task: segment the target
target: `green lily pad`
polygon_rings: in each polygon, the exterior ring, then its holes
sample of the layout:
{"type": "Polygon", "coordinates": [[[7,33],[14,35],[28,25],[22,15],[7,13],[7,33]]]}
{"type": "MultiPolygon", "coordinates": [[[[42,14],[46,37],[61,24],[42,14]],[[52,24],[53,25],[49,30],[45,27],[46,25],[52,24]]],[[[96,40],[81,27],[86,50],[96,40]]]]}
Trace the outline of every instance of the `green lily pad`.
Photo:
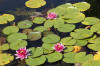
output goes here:
{"type": "Polygon", "coordinates": [[[4,44],[0,46],[0,50],[8,50],[9,48],[9,44],[5,43],[7,44],[4,44]]]}
{"type": "Polygon", "coordinates": [[[42,17],[36,17],[33,19],[33,23],[40,24],[42,24],[45,20],[46,22],[46,19],[42,17]]]}
{"type": "Polygon", "coordinates": [[[45,43],[41,46],[44,48],[48,50],[53,50],[54,44],[47,44],[45,43]]]}
{"type": "Polygon", "coordinates": [[[92,44],[90,44],[88,46],[88,48],[93,50],[96,51],[100,51],[100,42],[92,44]]]}
{"type": "Polygon", "coordinates": [[[28,37],[29,40],[32,41],[39,40],[41,37],[41,32],[29,32],[28,37]]]}
{"type": "Polygon", "coordinates": [[[90,8],[90,4],[86,2],[81,2],[73,4],[73,6],[77,7],[80,11],[85,11],[90,8]]]}
{"type": "Polygon", "coordinates": [[[78,29],[77,29],[73,32],[70,33],[71,36],[76,39],[84,39],[92,36],[93,34],[93,32],[87,29],[80,28],[78,29]]]}
{"type": "Polygon", "coordinates": [[[9,63],[14,60],[14,56],[10,55],[12,54],[4,53],[0,53],[0,66],[3,66],[9,63]]]}
{"type": "Polygon", "coordinates": [[[100,23],[98,23],[96,24],[91,27],[91,31],[94,32],[98,32],[96,33],[100,34],[100,23]]]}
{"type": "Polygon", "coordinates": [[[75,59],[74,58],[76,54],[77,53],[71,52],[67,53],[66,54],[65,52],[63,61],[67,63],[75,63],[75,59]]]}
{"type": "Polygon", "coordinates": [[[66,48],[65,47],[64,52],[69,52],[75,49],[74,48],[73,46],[65,46],[66,48]]]}
{"type": "Polygon", "coordinates": [[[44,54],[49,54],[53,52],[52,50],[43,49],[44,54]]]}
{"type": "Polygon", "coordinates": [[[44,22],[44,27],[49,28],[53,26],[54,24],[53,20],[46,20],[45,24],[44,22]]]}
{"type": "Polygon", "coordinates": [[[86,17],[84,21],[83,20],[82,24],[87,25],[93,25],[99,23],[100,23],[100,19],[99,19],[95,17],[86,17]]]}
{"type": "Polygon", "coordinates": [[[16,33],[12,34],[7,37],[7,41],[10,42],[14,42],[18,40],[27,39],[27,35],[23,33],[16,33]]]}
{"type": "Polygon", "coordinates": [[[71,24],[62,24],[64,25],[60,25],[57,29],[58,31],[63,32],[70,32],[75,29],[75,25],[71,24]]]}
{"type": "Polygon", "coordinates": [[[76,40],[71,37],[67,37],[62,39],[61,39],[60,43],[62,43],[64,45],[74,45],[76,42],[76,40]]]}
{"type": "Polygon", "coordinates": [[[87,40],[77,40],[76,43],[77,46],[84,46],[88,43],[87,40]]]}
{"type": "Polygon", "coordinates": [[[43,6],[47,3],[46,2],[45,0],[28,0],[30,1],[26,1],[25,5],[30,8],[38,8],[43,6]]]}
{"type": "Polygon", "coordinates": [[[48,29],[43,26],[39,26],[37,27],[36,27],[32,30],[34,31],[38,31],[42,32],[48,29]]]}
{"type": "Polygon", "coordinates": [[[31,56],[33,57],[37,57],[42,55],[43,53],[43,48],[41,47],[37,47],[35,50],[33,55],[31,56]]]}
{"type": "Polygon", "coordinates": [[[49,43],[49,44],[53,43],[57,43],[60,39],[60,37],[59,36],[54,34],[50,34],[50,35],[45,36],[47,37],[43,37],[42,41],[45,43],[49,43]]]}
{"type": "Polygon", "coordinates": [[[3,29],[3,33],[7,35],[14,33],[17,33],[19,30],[19,28],[15,26],[9,26],[3,29]]]}
{"type": "Polygon", "coordinates": [[[20,21],[17,26],[22,29],[26,28],[30,28],[33,24],[32,22],[28,20],[23,20],[25,21],[20,21]]]}
{"type": "Polygon", "coordinates": [[[45,63],[46,59],[46,57],[44,56],[39,56],[41,57],[33,58],[29,58],[25,60],[27,65],[32,66],[37,66],[45,63]]]}
{"type": "Polygon", "coordinates": [[[70,23],[78,23],[85,19],[85,15],[82,13],[80,13],[75,16],[75,17],[65,20],[65,22],[70,23]]]}
{"type": "Polygon", "coordinates": [[[15,50],[19,50],[17,49],[23,48],[27,46],[27,41],[23,40],[16,40],[16,41],[11,43],[10,45],[10,49],[15,50]]]}
{"type": "Polygon", "coordinates": [[[53,53],[46,55],[48,62],[52,63],[57,61],[61,60],[63,55],[61,53],[57,52],[53,53]]]}

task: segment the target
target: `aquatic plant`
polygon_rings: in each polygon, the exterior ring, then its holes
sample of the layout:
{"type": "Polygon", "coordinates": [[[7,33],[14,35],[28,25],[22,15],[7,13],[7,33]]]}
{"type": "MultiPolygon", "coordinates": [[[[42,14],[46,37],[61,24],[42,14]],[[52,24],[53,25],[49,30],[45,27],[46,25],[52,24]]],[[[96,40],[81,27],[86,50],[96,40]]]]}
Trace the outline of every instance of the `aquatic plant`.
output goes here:
{"type": "Polygon", "coordinates": [[[30,50],[26,49],[26,46],[25,48],[21,48],[18,50],[16,52],[15,56],[17,56],[16,59],[21,59],[22,60],[28,57],[29,53],[29,51],[30,50]]]}
{"type": "MultiPolygon", "coordinates": [[[[96,64],[99,64],[100,66],[100,61],[99,57],[100,57],[98,53],[94,54],[91,52],[99,52],[100,50],[100,37],[99,39],[100,29],[99,27],[100,23],[100,19],[95,17],[86,17],[84,13],[84,11],[88,10],[90,8],[90,4],[89,4],[85,2],[81,2],[77,3],[73,3],[75,4],[68,3],[60,5],[55,8],[48,10],[46,17],[41,16],[35,17],[30,22],[29,20],[19,21],[17,25],[15,26],[9,26],[3,29],[3,33],[7,36],[7,43],[0,46],[0,48],[3,48],[3,51],[8,49],[15,50],[19,51],[19,55],[21,51],[20,47],[21,48],[28,47],[28,48],[30,51],[30,57],[29,55],[26,59],[28,50],[25,54],[22,50],[22,52],[23,58],[21,56],[20,58],[17,51],[17,54],[18,58],[23,59],[25,59],[26,64],[30,66],[37,66],[45,63],[46,62],[52,63],[56,62],[60,60],[64,61],[66,63],[79,63],[83,65],[81,66],[96,66],[96,64]],[[34,47],[35,44],[37,44],[33,42],[37,40],[41,41],[42,45],[38,47],[34,47]],[[89,52],[83,49],[87,48],[92,51],[89,52]],[[32,42],[32,44],[29,43],[32,42]],[[4,47],[8,46],[7,47],[7,48],[4,47]],[[31,48],[30,46],[31,44],[31,48]],[[92,63],[94,64],[91,64],[92,63]]],[[[31,8],[37,8],[42,6],[45,4],[44,0],[30,0],[26,2],[26,6],[30,7],[31,8]]],[[[26,51],[27,49],[23,50],[26,51]]]]}
{"type": "Polygon", "coordinates": [[[38,8],[43,6],[47,3],[46,2],[45,0],[29,0],[27,1],[26,1],[25,5],[30,8],[38,8]]]}
{"type": "Polygon", "coordinates": [[[63,44],[58,43],[56,44],[55,44],[53,48],[54,48],[55,51],[59,52],[63,51],[65,47],[64,46],[63,44]]]}
{"type": "Polygon", "coordinates": [[[14,60],[14,56],[10,55],[12,54],[4,53],[0,53],[0,65],[3,66],[9,63],[14,60]]]}
{"type": "Polygon", "coordinates": [[[12,22],[15,18],[13,15],[9,14],[2,14],[4,15],[0,15],[0,24],[7,24],[8,22],[12,22]]]}

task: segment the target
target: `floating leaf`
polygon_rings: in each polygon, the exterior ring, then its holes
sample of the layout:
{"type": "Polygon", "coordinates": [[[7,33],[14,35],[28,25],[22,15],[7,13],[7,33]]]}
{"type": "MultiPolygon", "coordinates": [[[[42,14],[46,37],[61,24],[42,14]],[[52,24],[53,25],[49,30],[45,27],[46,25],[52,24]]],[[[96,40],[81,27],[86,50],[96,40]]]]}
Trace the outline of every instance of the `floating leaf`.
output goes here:
{"type": "Polygon", "coordinates": [[[85,15],[82,13],[80,13],[76,15],[77,16],[70,19],[65,20],[65,22],[70,23],[78,23],[85,19],[85,15]]]}
{"type": "Polygon", "coordinates": [[[50,63],[58,61],[62,59],[62,54],[58,52],[54,52],[56,53],[53,53],[46,55],[48,62],[50,62],[50,63]]]}
{"type": "Polygon", "coordinates": [[[28,39],[31,41],[39,40],[41,37],[41,32],[30,32],[28,35],[28,39]]]}
{"type": "Polygon", "coordinates": [[[94,44],[90,44],[89,43],[88,48],[93,50],[96,51],[100,51],[100,43],[96,43],[94,44]]]}
{"type": "Polygon", "coordinates": [[[75,59],[74,58],[76,54],[77,53],[71,52],[67,53],[66,54],[65,52],[63,61],[67,63],[75,63],[75,59]]]}
{"type": "Polygon", "coordinates": [[[15,26],[9,26],[3,29],[3,33],[8,35],[13,33],[17,33],[19,30],[19,28],[15,26]]]}
{"type": "Polygon", "coordinates": [[[94,32],[98,32],[96,33],[100,34],[100,23],[98,23],[96,24],[91,27],[91,31],[94,32]]]}
{"type": "Polygon", "coordinates": [[[86,2],[81,2],[73,4],[73,6],[77,7],[80,11],[85,11],[90,8],[90,4],[86,2]]]}
{"type": "Polygon", "coordinates": [[[45,56],[39,56],[41,57],[33,58],[29,58],[25,60],[27,65],[32,66],[37,66],[45,63],[46,60],[45,56]]]}
{"type": "Polygon", "coordinates": [[[23,40],[16,40],[16,41],[11,43],[10,45],[10,49],[15,50],[19,50],[17,49],[23,48],[27,46],[27,41],[23,40]]]}
{"type": "Polygon", "coordinates": [[[43,6],[47,3],[46,2],[45,0],[30,0],[26,2],[25,5],[30,8],[38,8],[43,6]]]}
{"type": "Polygon", "coordinates": [[[25,21],[20,21],[17,26],[22,29],[26,28],[30,28],[33,24],[32,22],[28,20],[23,20],[25,21]]]}
{"type": "Polygon", "coordinates": [[[45,43],[41,46],[47,50],[53,50],[54,44],[47,44],[45,43]]]}
{"type": "Polygon", "coordinates": [[[64,52],[69,52],[75,49],[74,48],[73,46],[66,46],[66,49],[65,47],[64,52]]]}
{"type": "Polygon", "coordinates": [[[13,21],[15,18],[13,15],[9,14],[4,14],[0,16],[0,24],[7,24],[9,22],[13,21]]]}
{"type": "Polygon", "coordinates": [[[43,48],[41,47],[37,47],[35,50],[33,55],[31,56],[33,57],[37,57],[42,55],[43,53],[43,48]]]}
{"type": "Polygon", "coordinates": [[[53,43],[57,43],[60,39],[60,37],[59,36],[54,34],[50,34],[50,35],[45,36],[47,37],[43,37],[42,41],[45,43],[51,43],[49,44],[53,43]]]}
{"type": "Polygon", "coordinates": [[[8,50],[9,48],[9,44],[4,44],[0,46],[0,50],[8,50]]]}
{"type": "Polygon", "coordinates": [[[73,38],[78,39],[84,39],[92,36],[93,34],[93,32],[87,29],[79,28],[80,29],[76,29],[75,32],[71,32],[71,34],[70,34],[73,38]]]}
{"type": "Polygon", "coordinates": [[[99,19],[95,17],[86,17],[84,21],[83,20],[82,24],[87,25],[92,25],[96,24],[100,22],[100,19],[99,19]]]}
{"type": "Polygon", "coordinates": [[[35,28],[34,27],[33,31],[38,31],[42,32],[48,29],[43,26],[39,26],[35,28]]]}
{"type": "Polygon", "coordinates": [[[11,62],[14,58],[11,54],[5,53],[0,53],[0,66],[3,66],[11,62]]]}
{"type": "Polygon", "coordinates": [[[42,24],[46,19],[42,17],[35,17],[33,21],[33,23],[40,24],[42,24]]]}
{"type": "Polygon", "coordinates": [[[49,28],[53,26],[54,24],[53,20],[48,20],[44,23],[44,27],[49,28]]]}
{"type": "Polygon", "coordinates": [[[49,54],[53,52],[52,50],[43,49],[44,54],[49,54]]]}
{"type": "Polygon", "coordinates": [[[67,37],[62,39],[61,39],[60,43],[62,43],[64,45],[73,45],[77,42],[76,41],[75,39],[72,39],[72,37],[67,37]]]}
{"type": "Polygon", "coordinates": [[[28,34],[33,31],[32,30],[32,29],[25,29],[21,32],[23,33],[28,34]]]}
{"type": "Polygon", "coordinates": [[[88,43],[87,40],[77,40],[76,45],[79,46],[84,46],[88,43]]]}
{"type": "Polygon", "coordinates": [[[60,25],[57,29],[58,31],[63,32],[70,32],[75,29],[75,26],[72,24],[62,24],[64,25],[60,25]]]}
{"type": "Polygon", "coordinates": [[[16,33],[12,34],[7,37],[7,41],[10,42],[14,42],[18,40],[27,39],[27,35],[23,33],[16,33]]]}
{"type": "Polygon", "coordinates": [[[62,18],[67,19],[69,19],[77,17],[77,15],[81,14],[80,13],[79,9],[75,7],[72,6],[65,9],[67,10],[64,12],[66,12],[62,17],[62,18]]]}

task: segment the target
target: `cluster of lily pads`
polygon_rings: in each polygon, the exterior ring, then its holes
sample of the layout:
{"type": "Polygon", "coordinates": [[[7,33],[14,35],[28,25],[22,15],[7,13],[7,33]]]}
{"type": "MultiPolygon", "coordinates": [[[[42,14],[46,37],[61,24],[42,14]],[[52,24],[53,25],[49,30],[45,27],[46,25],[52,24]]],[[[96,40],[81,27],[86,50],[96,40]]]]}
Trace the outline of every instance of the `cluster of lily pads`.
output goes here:
{"type": "MultiPolygon", "coordinates": [[[[0,46],[0,50],[4,51],[9,49],[14,50],[17,52],[15,56],[16,56],[22,60],[25,59],[27,65],[32,66],[37,66],[45,63],[46,62],[52,63],[56,62],[60,60],[64,61],[66,63],[81,63],[82,65],[83,66],[96,66],[100,65],[100,36],[99,38],[100,30],[100,19],[99,19],[95,17],[86,17],[84,13],[84,11],[88,10],[90,8],[90,4],[89,4],[85,2],[80,2],[74,4],[68,3],[60,5],[55,8],[51,9],[47,12],[47,14],[46,18],[44,17],[35,17],[32,21],[28,20],[19,21],[16,25],[12,26],[8,26],[3,29],[3,33],[7,36],[7,43],[0,46]],[[33,47],[34,43],[35,40],[41,40],[42,46],[40,47],[33,47]],[[27,48],[28,45],[31,45],[27,42],[29,41],[33,42],[32,45],[31,47],[27,48]],[[94,52],[96,52],[96,54],[91,53],[91,52],[85,50],[84,47],[94,52]],[[24,53],[25,57],[22,56],[24,53]],[[63,37],[61,36],[66,35],[63,37]]],[[[2,56],[0,63],[0,65],[4,65],[9,63],[14,59],[14,55],[9,54],[5,53],[1,53],[0,56],[1,58],[1,54],[2,56]]],[[[30,0],[28,1],[32,1],[34,0],[30,0]]],[[[35,0],[38,1],[40,0],[35,0]]]]}

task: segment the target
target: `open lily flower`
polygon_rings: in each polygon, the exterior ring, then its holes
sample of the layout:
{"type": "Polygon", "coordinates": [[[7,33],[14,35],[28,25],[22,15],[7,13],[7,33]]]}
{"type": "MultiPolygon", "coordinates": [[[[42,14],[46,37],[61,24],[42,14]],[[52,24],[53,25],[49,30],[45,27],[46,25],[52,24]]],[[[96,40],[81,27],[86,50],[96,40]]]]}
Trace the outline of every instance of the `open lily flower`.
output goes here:
{"type": "Polygon", "coordinates": [[[50,19],[56,19],[57,18],[57,14],[53,12],[52,12],[48,14],[47,18],[50,19]]]}
{"type": "Polygon", "coordinates": [[[22,60],[26,58],[27,58],[27,56],[31,55],[29,54],[29,50],[27,48],[26,50],[26,46],[25,48],[21,48],[15,52],[17,53],[14,55],[18,57],[15,58],[18,59],[18,58],[22,60]]]}
{"type": "Polygon", "coordinates": [[[63,44],[59,43],[58,43],[54,45],[54,50],[58,52],[59,52],[63,51],[65,47],[64,46],[63,44]]]}

